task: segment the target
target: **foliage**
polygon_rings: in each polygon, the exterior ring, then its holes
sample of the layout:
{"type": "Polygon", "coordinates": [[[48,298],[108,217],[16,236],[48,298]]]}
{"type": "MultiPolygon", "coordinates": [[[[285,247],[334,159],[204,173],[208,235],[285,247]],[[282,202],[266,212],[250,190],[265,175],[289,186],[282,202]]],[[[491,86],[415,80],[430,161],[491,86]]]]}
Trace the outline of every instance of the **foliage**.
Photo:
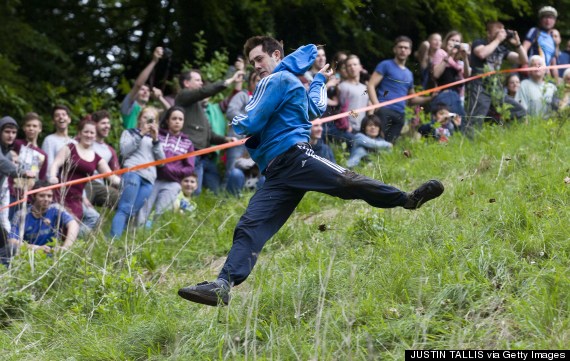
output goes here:
{"type": "Polygon", "coordinates": [[[93,238],[76,242],[72,250],[49,257],[28,251],[14,259],[11,268],[0,271],[0,340],[4,359],[15,360],[104,359],[162,360],[213,359],[403,359],[404,349],[564,349],[570,341],[570,313],[568,268],[570,254],[567,221],[570,216],[567,155],[569,151],[567,118],[556,118],[546,121],[532,118],[528,124],[512,123],[507,126],[486,126],[473,142],[455,134],[446,145],[402,139],[393,152],[371,156],[357,171],[409,191],[429,177],[441,179],[447,188],[442,197],[416,211],[375,209],[359,201],[346,201],[316,193],[308,193],[286,225],[269,241],[248,281],[232,290],[231,306],[218,309],[192,304],[176,296],[176,288],[216,276],[231,245],[233,229],[248,202],[248,196],[241,199],[218,197],[206,192],[196,199],[198,210],[192,217],[180,214],[167,215],[150,230],[129,231],[120,239],[93,238]],[[410,157],[402,156],[402,149],[409,150],[410,157]]]}
{"type": "MultiPolygon", "coordinates": [[[[392,57],[392,41],[397,35],[408,34],[418,44],[434,31],[445,32],[451,29],[461,30],[468,42],[483,35],[485,21],[498,18],[523,34],[536,23],[536,11],[544,2],[536,0],[491,0],[459,2],[448,0],[403,0],[395,3],[384,0],[366,0],[318,1],[313,0],[277,1],[243,0],[180,1],[128,0],[119,2],[111,0],[37,0],[19,1],[13,0],[0,3],[0,105],[4,112],[18,118],[31,109],[46,116],[54,103],[63,98],[70,102],[77,96],[109,93],[120,99],[128,90],[128,83],[133,81],[148,62],[154,46],[166,46],[174,50],[171,61],[160,63],[153,77],[155,85],[164,89],[170,84],[169,79],[189,64],[203,68],[209,79],[218,79],[230,59],[241,53],[244,40],[255,34],[271,34],[284,42],[287,53],[304,43],[325,44],[329,57],[338,50],[348,50],[359,55],[366,68],[371,69],[380,59],[392,57]],[[214,59],[207,67],[205,59],[214,59]],[[190,42],[197,35],[198,41],[190,42]]],[[[557,25],[563,37],[568,36],[565,17],[560,17],[557,25]]],[[[570,6],[564,2],[555,4],[560,14],[566,13],[570,6]]]]}

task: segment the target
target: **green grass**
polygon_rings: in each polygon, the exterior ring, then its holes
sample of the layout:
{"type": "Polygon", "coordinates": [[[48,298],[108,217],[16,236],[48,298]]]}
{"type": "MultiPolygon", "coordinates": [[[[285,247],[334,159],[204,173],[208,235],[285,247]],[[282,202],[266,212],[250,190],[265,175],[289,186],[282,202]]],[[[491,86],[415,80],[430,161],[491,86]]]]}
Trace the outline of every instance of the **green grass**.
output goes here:
{"type": "Polygon", "coordinates": [[[0,343],[5,360],[346,360],[404,359],[404,349],[566,349],[570,343],[570,210],[570,185],[563,180],[570,175],[570,136],[567,125],[555,120],[485,129],[475,142],[457,136],[448,145],[402,140],[391,154],[372,156],[372,161],[357,171],[409,191],[430,177],[441,179],[447,188],[442,197],[416,211],[375,209],[360,201],[345,201],[309,192],[285,226],[266,246],[249,280],[233,290],[230,307],[214,308],[192,304],[175,295],[179,287],[215,277],[231,244],[233,229],[249,199],[220,199],[206,193],[197,200],[199,209],[195,216],[169,215],[151,232],[140,231],[113,242],[100,237],[77,243],[71,252],[51,258],[23,255],[15,260],[12,268],[0,273],[0,343]],[[402,149],[410,149],[412,158],[403,157],[402,149]]]}

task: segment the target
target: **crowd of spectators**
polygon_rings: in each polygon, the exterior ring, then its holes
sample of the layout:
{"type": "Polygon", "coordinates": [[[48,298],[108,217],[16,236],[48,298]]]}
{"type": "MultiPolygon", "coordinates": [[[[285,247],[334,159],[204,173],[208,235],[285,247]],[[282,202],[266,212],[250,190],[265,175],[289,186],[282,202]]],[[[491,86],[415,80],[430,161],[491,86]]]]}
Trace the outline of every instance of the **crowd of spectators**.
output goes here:
{"type": "MultiPolygon", "coordinates": [[[[56,105],[51,114],[55,132],[44,137],[41,149],[38,144],[43,125],[39,114],[27,113],[21,119],[24,137],[16,140],[19,123],[8,115],[0,119],[0,202],[5,206],[22,198],[27,191],[41,189],[23,204],[0,211],[0,258],[5,265],[22,246],[50,253],[55,249],[71,247],[77,237],[86,237],[100,225],[99,207],[116,210],[107,237],[120,237],[129,226],[133,229],[151,227],[166,212],[196,213],[195,199],[206,189],[220,196],[240,197],[243,192],[263,187],[264,176],[241,144],[219,154],[215,152],[130,171],[126,173],[54,190],[44,190],[50,185],[181,155],[213,145],[236,141],[240,138],[226,125],[235,117],[246,112],[260,78],[253,69],[247,75],[244,59],[239,56],[226,80],[204,83],[200,70],[192,69],[179,75],[180,91],[174,96],[164,97],[160,89],[147,85],[149,77],[165,51],[157,46],[150,62],[142,71],[120,105],[122,121],[113,122],[112,115],[102,108],[80,120],[75,136],[68,134],[72,114],[66,106],[56,105]],[[106,142],[112,125],[121,123],[123,128],[118,151],[106,142]],[[207,99],[223,92],[228,96],[220,103],[212,103],[207,99]]],[[[530,71],[476,79],[465,84],[458,84],[430,94],[392,103],[367,112],[353,112],[357,109],[414,94],[417,88],[413,72],[406,67],[414,47],[411,38],[398,36],[394,42],[393,57],[379,62],[372,72],[365,71],[357,54],[342,51],[334,55],[332,65],[336,74],[327,82],[328,104],[326,115],[349,114],[334,121],[313,125],[310,142],[317,156],[336,162],[333,149],[347,168],[356,167],[373,158],[370,154],[391,151],[402,132],[425,137],[427,141],[448,142],[459,132],[473,138],[484,122],[505,122],[524,119],[528,116],[546,117],[570,104],[570,70],[546,71],[544,65],[570,64],[570,40],[562,51],[560,33],[554,28],[558,14],[554,8],[546,6],[538,11],[538,24],[523,37],[496,21],[488,22],[486,36],[468,43],[458,31],[431,34],[414,54],[420,66],[418,83],[424,88],[447,85],[471,76],[502,68],[505,59],[518,68],[533,67],[530,71]],[[411,123],[406,108],[422,106],[430,118],[422,124],[411,123]],[[331,149],[330,142],[339,145],[331,149]]],[[[328,62],[325,48],[319,48],[314,66],[298,79],[308,88],[316,72],[328,62]]]]}

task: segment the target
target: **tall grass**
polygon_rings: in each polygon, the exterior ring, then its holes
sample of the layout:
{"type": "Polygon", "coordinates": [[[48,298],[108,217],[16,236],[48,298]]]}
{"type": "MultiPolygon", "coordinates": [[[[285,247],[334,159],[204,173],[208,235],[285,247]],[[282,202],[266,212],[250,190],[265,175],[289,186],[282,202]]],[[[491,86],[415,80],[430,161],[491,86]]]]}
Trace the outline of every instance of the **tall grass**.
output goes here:
{"type": "Polygon", "coordinates": [[[214,308],[192,304],[177,297],[176,288],[215,277],[231,244],[233,229],[249,199],[221,199],[206,193],[198,199],[198,211],[193,217],[171,214],[151,231],[137,231],[112,242],[99,235],[78,243],[71,251],[50,258],[37,254],[22,254],[0,276],[0,342],[5,360],[350,360],[403,359],[405,349],[521,348],[550,349],[567,348],[570,343],[570,237],[568,232],[570,188],[563,180],[570,175],[570,147],[568,127],[553,120],[486,128],[474,142],[455,136],[448,145],[402,140],[391,154],[373,155],[358,171],[409,191],[430,177],[441,179],[447,188],[442,197],[416,211],[375,209],[358,200],[348,202],[315,193],[307,194],[290,220],[266,246],[249,280],[234,289],[230,307],[214,308]],[[403,157],[403,149],[410,150],[412,158],[403,157]]]}

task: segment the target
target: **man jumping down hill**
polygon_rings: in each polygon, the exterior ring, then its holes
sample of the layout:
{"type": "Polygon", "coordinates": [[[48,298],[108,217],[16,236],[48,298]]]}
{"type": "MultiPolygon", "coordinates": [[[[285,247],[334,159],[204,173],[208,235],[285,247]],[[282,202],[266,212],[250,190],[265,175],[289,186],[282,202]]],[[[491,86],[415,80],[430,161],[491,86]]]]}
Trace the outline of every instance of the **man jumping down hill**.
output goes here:
{"type": "Polygon", "coordinates": [[[325,83],[332,72],[327,64],[316,75],[307,92],[297,75],[302,75],[311,67],[318,53],[315,45],[304,45],[283,59],[283,46],[275,39],[265,36],[256,36],[247,40],[244,46],[244,53],[261,78],[250,101],[246,107],[247,114],[236,116],[231,123],[236,133],[251,136],[246,143],[249,153],[266,175],[266,183],[252,197],[245,213],[238,222],[234,232],[233,244],[223,267],[215,281],[202,283],[179,289],[178,294],[189,301],[214,306],[221,304],[227,305],[230,299],[230,288],[246,280],[251,272],[264,245],[282,226],[290,216],[307,191],[317,191],[344,199],[362,199],[374,207],[385,208],[402,207],[408,209],[417,209],[424,203],[441,195],[445,189],[438,180],[430,180],[412,192],[406,193],[394,187],[355,173],[314,154],[309,142],[311,125],[310,120],[319,117],[326,109],[327,99],[325,83]]]}

